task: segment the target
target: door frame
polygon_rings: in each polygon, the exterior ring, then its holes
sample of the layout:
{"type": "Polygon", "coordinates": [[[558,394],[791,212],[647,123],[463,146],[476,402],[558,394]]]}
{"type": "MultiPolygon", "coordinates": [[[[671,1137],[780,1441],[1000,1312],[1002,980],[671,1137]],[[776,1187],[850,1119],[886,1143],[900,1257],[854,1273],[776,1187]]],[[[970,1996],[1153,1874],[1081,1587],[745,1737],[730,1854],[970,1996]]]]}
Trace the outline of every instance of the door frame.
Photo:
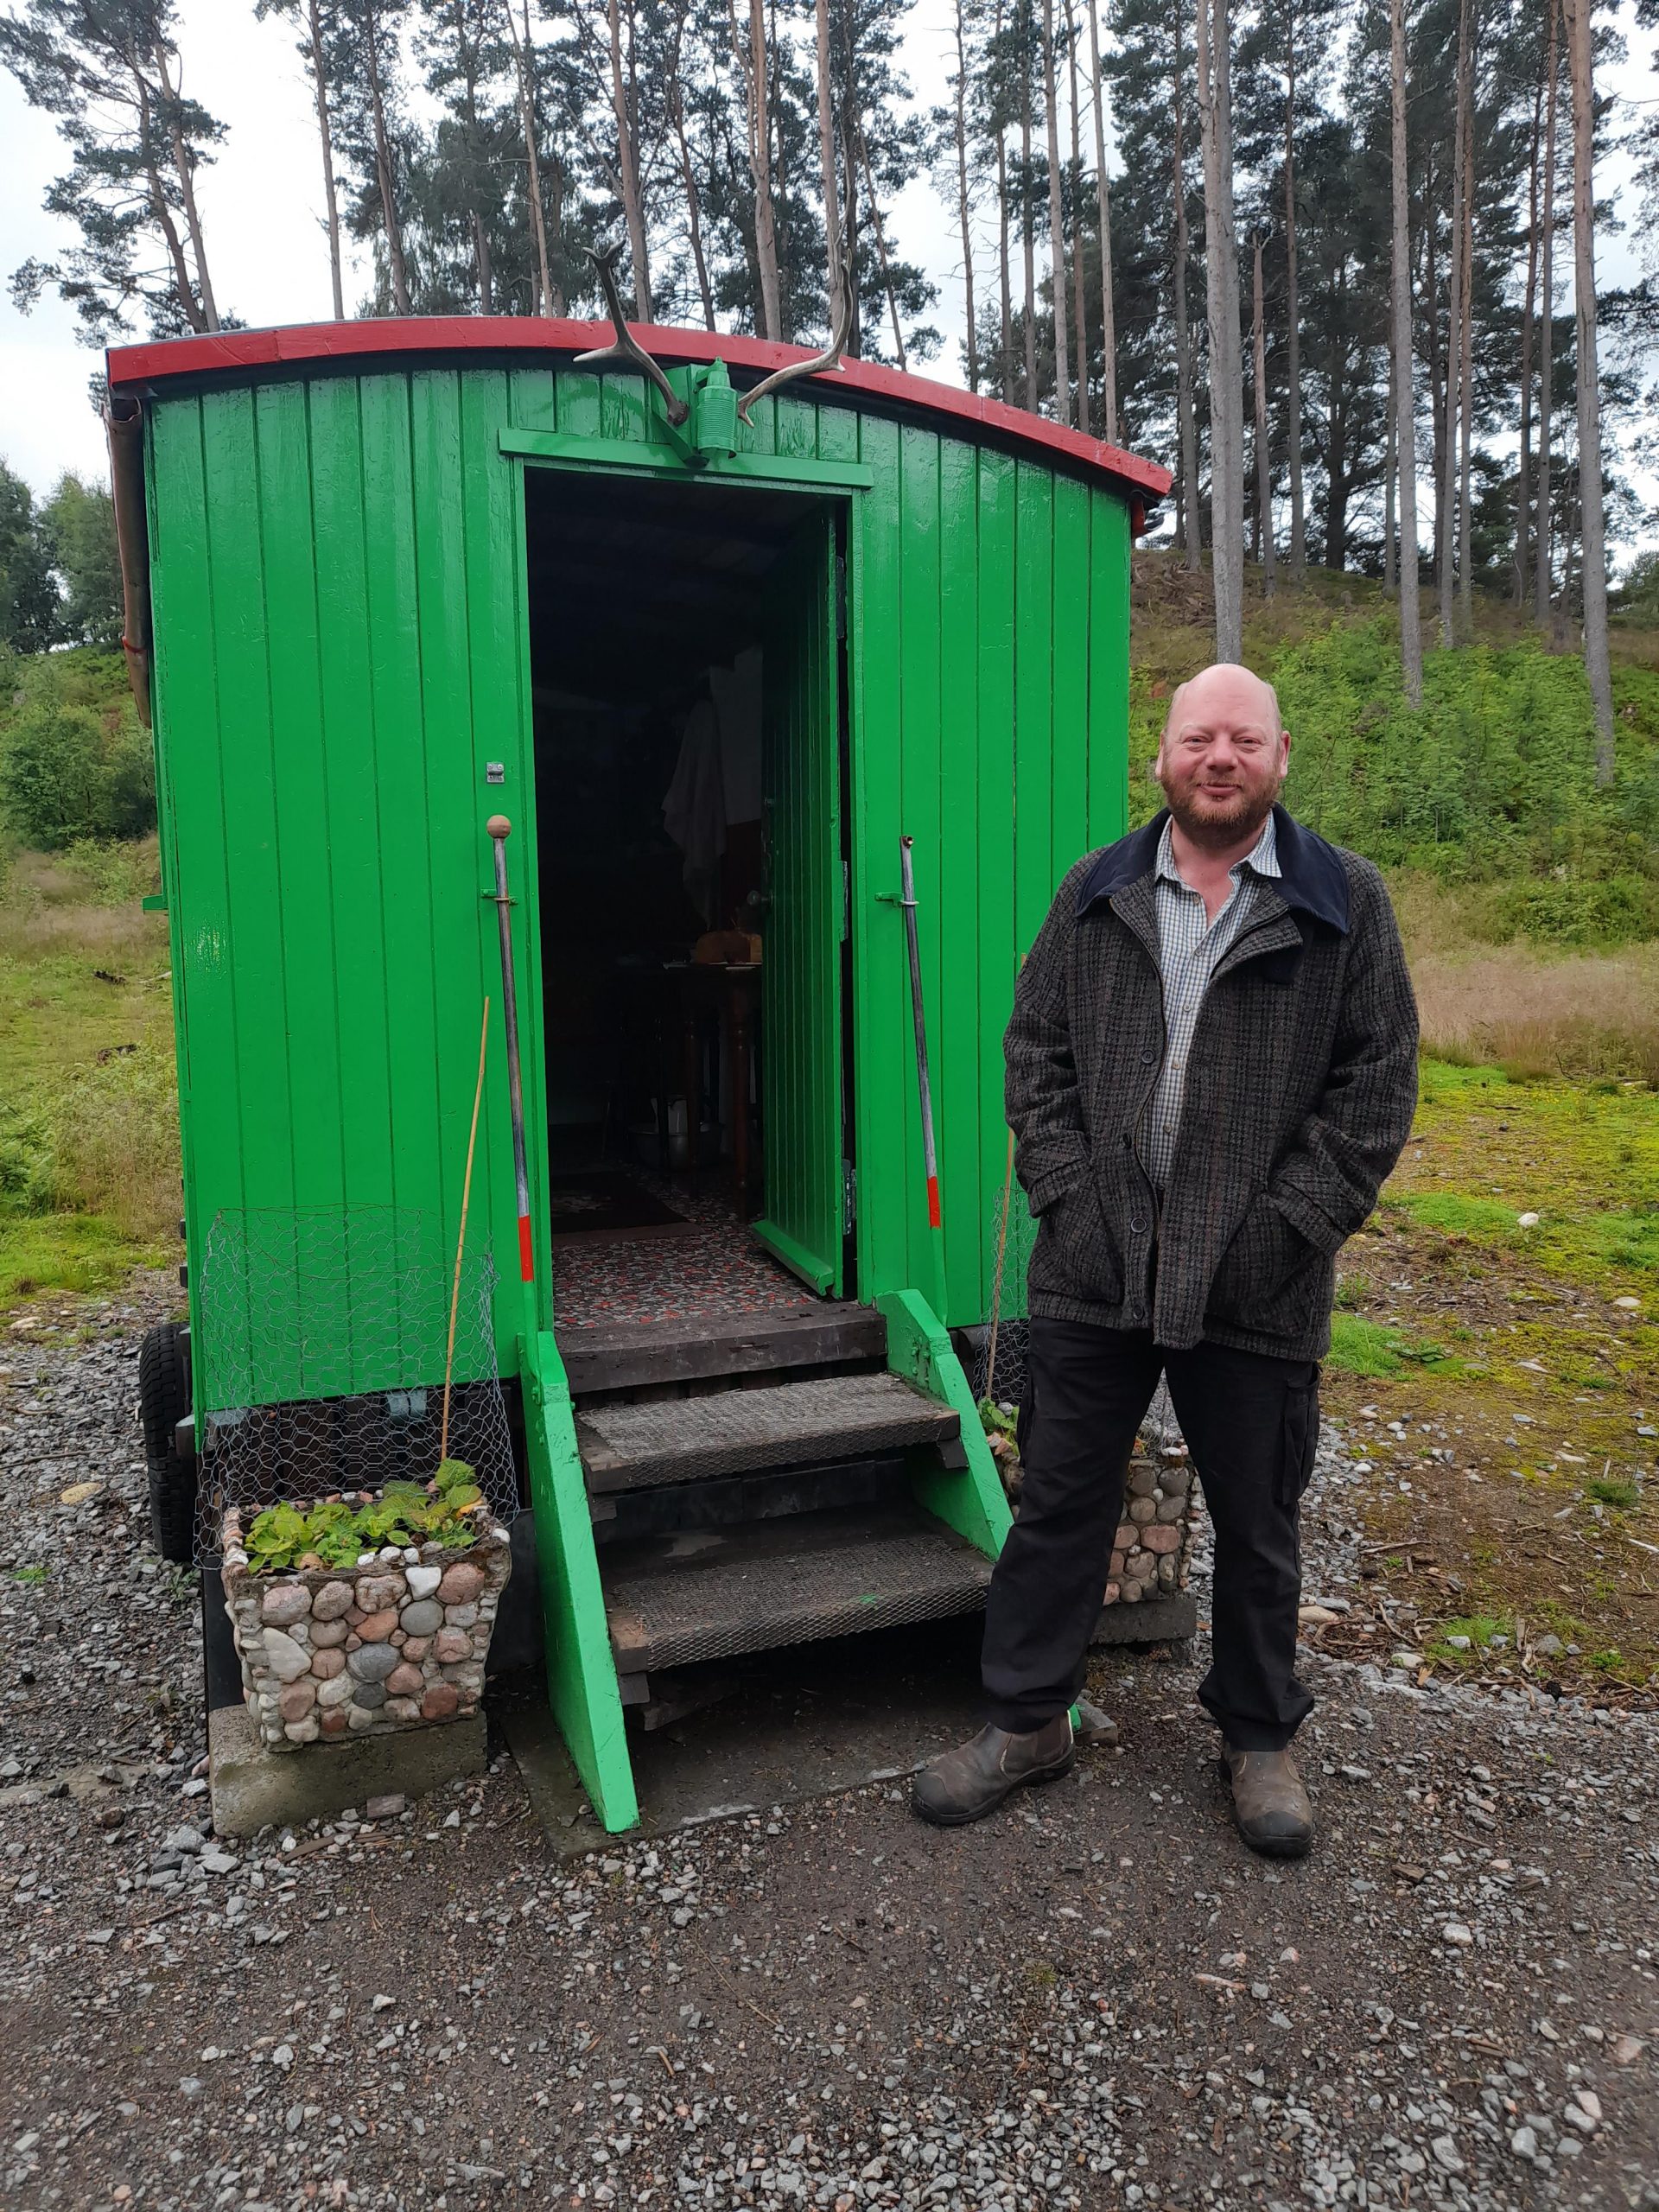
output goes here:
{"type": "MultiPolygon", "coordinates": [[[[522,766],[526,865],[534,869],[537,896],[524,898],[525,989],[540,1007],[543,960],[532,696],[525,474],[531,468],[653,479],[687,485],[721,484],[758,492],[810,493],[837,505],[836,557],[843,563],[844,593],[831,641],[839,654],[839,727],[833,734],[840,785],[846,898],[842,972],[842,1174],[855,1171],[856,1113],[852,1051],[855,868],[853,762],[857,744],[856,544],[854,510],[859,494],[874,488],[875,471],[866,464],[752,453],[713,455],[695,467],[666,444],[623,437],[594,437],[506,427],[498,432],[498,450],[511,471],[514,596],[518,641],[519,720],[518,757],[522,766]]],[[[533,1239],[543,1263],[537,1268],[537,1312],[542,1330],[554,1329],[550,1214],[546,1177],[549,1138],[544,1083],[539,1075],[543,1041],[538,1014],[536,1079],[525,1087],[533,1239]]],[[[842,1248],[846,1295],[855,1295],[854,1248],[857,1228],[855,1210],[842,1248]]]]}

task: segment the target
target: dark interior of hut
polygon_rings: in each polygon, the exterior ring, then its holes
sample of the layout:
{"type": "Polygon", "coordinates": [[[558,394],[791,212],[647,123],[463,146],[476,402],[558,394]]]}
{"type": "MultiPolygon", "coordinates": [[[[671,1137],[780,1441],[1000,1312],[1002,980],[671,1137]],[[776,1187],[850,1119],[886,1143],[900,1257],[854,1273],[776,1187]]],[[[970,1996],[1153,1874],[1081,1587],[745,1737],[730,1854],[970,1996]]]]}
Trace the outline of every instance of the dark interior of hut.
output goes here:
{"type": "Polygon", "coordinates": [[[616,475],[534,468],[526,472],[529,609],[540,878],[543,1027],[556,1309],[564,1323],[715,1313],[799,1300],[803,1287],[757,1244],[747,1225],[765,1207],[761,993],[769,906],[761,752],[769,578],[814,503],[789,493],[617,480],[616,475]]]}

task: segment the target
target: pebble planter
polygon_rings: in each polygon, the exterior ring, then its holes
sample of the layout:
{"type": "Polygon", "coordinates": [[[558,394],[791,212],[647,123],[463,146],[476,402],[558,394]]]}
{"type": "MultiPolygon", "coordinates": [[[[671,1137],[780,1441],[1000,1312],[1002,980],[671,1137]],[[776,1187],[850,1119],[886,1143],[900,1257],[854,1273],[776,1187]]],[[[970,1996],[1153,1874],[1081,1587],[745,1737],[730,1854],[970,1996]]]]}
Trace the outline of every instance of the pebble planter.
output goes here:
{"type": "Polygon", "coordinates": [[[245,1700],[263,1743],[286,1750],[321,1741],[429,1726],[474,1713],[481,1696],[490,1637],[512,1561],[507,1532],[492,1522],[468,1548],[389,1549],[352,1570],[296,1568],[276,1575],[251,1573],[239,1514],[232,1510],[223,1522],[222,1580],[243,1676],[245,1700]]]}
{"type": "Polygon", "coordinates": [[[1194,1534],[1202,1516],[1202,1506],[1195,1493],[1190,1465],[1184,1451],[1132,1458],[1126,1486],[1122,1520],[1116,1531],[1103,1603],[1129,1605],[1172,1594],[1186,1587],[1194,1534]]]}

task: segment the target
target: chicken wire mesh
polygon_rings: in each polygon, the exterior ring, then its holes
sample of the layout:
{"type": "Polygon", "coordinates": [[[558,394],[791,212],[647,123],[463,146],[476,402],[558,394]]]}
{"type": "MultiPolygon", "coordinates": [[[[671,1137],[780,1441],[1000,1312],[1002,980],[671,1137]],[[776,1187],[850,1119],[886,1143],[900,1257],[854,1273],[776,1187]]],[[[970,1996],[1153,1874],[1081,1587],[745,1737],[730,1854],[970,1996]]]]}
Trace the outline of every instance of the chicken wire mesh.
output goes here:
{"type": "MultiPolygon", "coordinates": [[[[1010,1423],[1017,1414],[1027,1385],[1029,1337],[1027,1313],[1027,1271],[1038,1227],[1022,1189],[1012,1180],[997,1205],[993,1251],[1001,1257],[993,1275],[991,1294],[971,1380],[976,1402],[990,1402],[1010,1423]]],[[[1139,1432],[1139,1449],[1149,1452],[1173,1452],[1182,1446],[1182,1438],[1166,1382],[1161,1377],[1139,1432]]]]}
{"type": "MultiPolygon", "coordinates": [[[[454,1260],[438,1217],[407,1208],[221,1211],[208,1233],[193,1305],[193,1344],[204,1363],[207,1410],[198,1485],[196,1548],[199,1565],[218,1566],[223,1516],[233,1505],[246,1520],[276,1499],[305,1502],[342,1491],[379,1491],[389,1480],[429,1481],[439,1463],[454,1260]]],[[[496,1273],[487,1254],[462,1260],[447,1452],[470,1464],[494,1518],[506,1522],[517,1508],[517,1475],[495,1355],[492,1309],[496,1273]]]]}
{"type": "Polygon", "coordinates": [[[976,1401],[990,1400],[1011,1415],[1017,1410],[1026,1383],[1028,1331],[1027,1318],[1027,1275],[1038,1226],[1020,1185],[1010,1179],[996,1206],[992,1249],[995,1256],[990,1302],[984,1317],[986,1326],[979,1344],[973,1380],[976,1401]]]}

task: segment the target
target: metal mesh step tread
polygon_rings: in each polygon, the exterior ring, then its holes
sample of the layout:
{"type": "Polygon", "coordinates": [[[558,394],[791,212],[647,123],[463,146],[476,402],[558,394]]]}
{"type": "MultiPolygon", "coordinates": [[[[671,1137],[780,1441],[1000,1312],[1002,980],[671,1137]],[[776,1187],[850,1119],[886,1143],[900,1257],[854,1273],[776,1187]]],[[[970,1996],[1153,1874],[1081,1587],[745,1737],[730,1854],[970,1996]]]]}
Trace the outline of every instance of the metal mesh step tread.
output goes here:
{"type": "Polygon", "coordinates": [[[854,1457],[919,1444],[951,1442],[961,1433],[958,1415],[893,1375],[880,1373],[823,1377],[755,1389],[735,1389],[695,1398],[589,1407],[577,1415],[578,1447],[592,1491],[602,1492],[854,1457]]]}
{"type": "Polygon", "coordinates": [[[679,1535],[605,1560],[607,1613],[616,1664],[622,1674],[678,1666],[970,1611],[982,1605],[993,1562],[962,1539],[917,1510],[883,1513],[855,1509],[804,1515],[758,1528],[679,1535]]]}

